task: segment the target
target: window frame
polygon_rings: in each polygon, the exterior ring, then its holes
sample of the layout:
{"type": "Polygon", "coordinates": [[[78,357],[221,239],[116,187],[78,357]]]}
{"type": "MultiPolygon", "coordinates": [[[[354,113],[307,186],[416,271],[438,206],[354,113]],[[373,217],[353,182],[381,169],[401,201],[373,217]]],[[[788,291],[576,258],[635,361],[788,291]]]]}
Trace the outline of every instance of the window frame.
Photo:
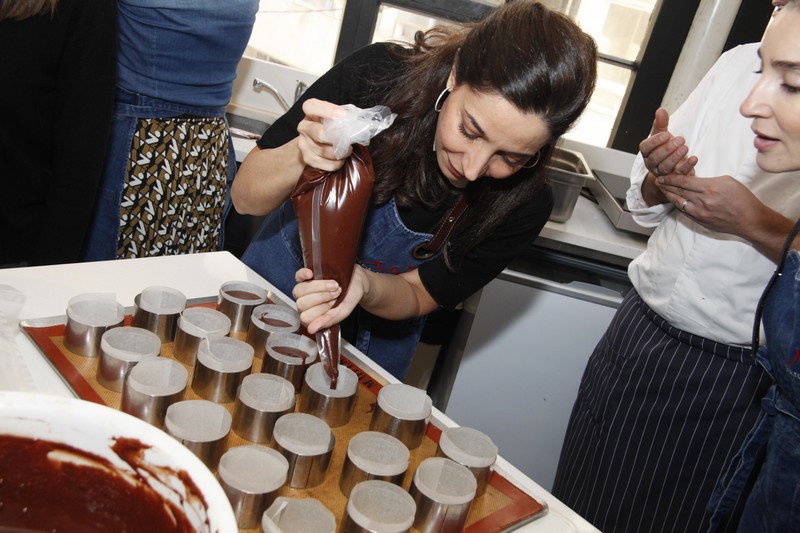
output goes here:
{"type": "MultiPolygon", "coordinates": [[[[599,54],[599,61],[631,70],[633,78],[611,133],[607,147],[636,154],[640,141],[646,137],[651,129],[654,112],[661,104],[701,0],[662,1],[654,8],[655,19],[639,61],[632,61],[604,54],[599,54]]],[[[371,42],[381,4],[460,22],[479,20],[496,7],[473,0],[346,0],[334,62],[338,62],[349,54],[371,42]]],[[[763,33],[772,10],[767,0],[742,0],[739,13],[725,45],[726,50],[738,44],[757,41],[763,33]]]]}

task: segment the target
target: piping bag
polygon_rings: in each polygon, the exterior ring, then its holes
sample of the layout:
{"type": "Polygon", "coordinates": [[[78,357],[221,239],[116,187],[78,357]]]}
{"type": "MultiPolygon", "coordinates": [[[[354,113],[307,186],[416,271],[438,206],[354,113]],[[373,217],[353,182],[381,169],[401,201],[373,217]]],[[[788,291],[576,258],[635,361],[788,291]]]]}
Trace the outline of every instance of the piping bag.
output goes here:
{"type": "MultiPolygon", "coordinates": [[[[342,290],[334,305],[339,305],[347,293],[375,180],[371,156],[366,148],[371,138],[391,125],[396,115],[385,105],[363,110],[349,104],[344,106],[345,116],[335,119],[323,119],[322,140],[332,143],[335,157],[342,158],[350,145],[354,150],[338,171],[330,172],[306,166],[291,195],[296,214],[303,255],[304,266],[313,270],[314,279],[332,279],[338,282],[342,290]]],[[[341,337],[340,326],[337,324],[315,334],[321,362],[334,390],[337,384],[341,337]]]]}

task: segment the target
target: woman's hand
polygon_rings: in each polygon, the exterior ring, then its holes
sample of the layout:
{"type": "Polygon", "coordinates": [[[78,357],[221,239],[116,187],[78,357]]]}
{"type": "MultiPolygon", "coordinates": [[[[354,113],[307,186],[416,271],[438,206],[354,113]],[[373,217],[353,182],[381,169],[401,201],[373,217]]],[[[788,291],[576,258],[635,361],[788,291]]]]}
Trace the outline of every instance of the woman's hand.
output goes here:
{"type": "Polygon", "coordinates": [[[690,174],[698,159],[693,156],[687,158],[688,148],[683,137],[676,137],[668,131],[669,117],[668,113],[664,108],[660,108],[656,111],[651,136],[640,143],[639,148],[648,171],[656,176],[661,176],[674,173],[681,174],[690,174]]]}
{"type": "Polygon", "coordinates": [[[438,308],[438,304],[427,291],[422,283],[417,269],[399,274],[375,273],[355,264],[346,296],[336,306],[336,302],[341,294],[341,288],[337,282],[332,280],[314,280],[312,271],[304,267],[297,271],[295,277],[297,284],[291,293],[295,299],[302,323],[311,334],[336,324],[342,321],[351,314],[357,305],[377,316],[390,320],[399,320],[426,315],[438,308]]]}
{"type": "Polygon", "coordinates": [[[341,293],[341,286],[334,280],[314,280],[312,271],[307,268],[302,268],[296,272],[295,277],[297,284],[291,293],[295,299],[302,323],[311,334],[339,323],[349,316],[361,300],[364,293],[367,280],[362,267],[355,265],[348,291],[341,303],[334,307],[341,293]]]}
{"type": "Polygon", "coordinates": [[[310,99],[303,104],[303,109],[306,115],[298,126],[299,136],[279,147],[270,149],[263,149],[257,146],[249,153],[238,170],[231,188],[231,197],[235,208],[239,213],[263,216],[278,208],[289,196],[307,165],[327,171],[334,171],[340,168],[344,162],[334,159],[333,146],[320,140],[323,118],[335,118],[345,112],[339,106],[320,100],[310,99]]]}
{"type": "Polygon", "coordinates": [[[749,242],[764,255],[775,261],[779,257],[783,242],[791,228],[792,221],[768,207],[762,202],[744,185],[729,175],[709,178],[673,174],[657,178],[655,184],[677,208],[707,228],[717,232],[735,235],[749,242]]]}
{"type": "Polygon", "coordinates": [[[321,139],[323,129],[322,120],[327,119],[340,118],[345,112],[340,106],[324,101],[316,99],[309,99],[303,103],[302,108],[305,114],[304,118],[298,125],[297,130],[299,134],[299,147],[303,161],[308,166],[330,172],[335,171],[342,167],[344,159],[350,155],[352,149],[351,147],[342,159],[337,159],[333,153],[333,145],[321,139]]]}
{"type": "Polygon", "coordinates": [[[640,143],[639,148],[648,173],[642,183],[641,190],[642,196],[647,205],[651,206],[668,202],[669,200],[655,183],[657,177],[674,173],[689,175],[693,173],[693,169],[698,160],[693,156],[687,158],[688,149],[683,138],[674,136],[668,131],[669,116],[665,108],[659,108],[655,114],[651,136],[640,143]]]}
{"type": "Polygon", "coordinates": [[[714,231],[741,236],[745,236],[748,229],[757,225],[761,208],[765,206],[747,187],[730,176],[721,176],[709,178],[703,178],[674,174],[667,176],[656,178],[656,184],[673,205],[704,226],[714,231]]]}

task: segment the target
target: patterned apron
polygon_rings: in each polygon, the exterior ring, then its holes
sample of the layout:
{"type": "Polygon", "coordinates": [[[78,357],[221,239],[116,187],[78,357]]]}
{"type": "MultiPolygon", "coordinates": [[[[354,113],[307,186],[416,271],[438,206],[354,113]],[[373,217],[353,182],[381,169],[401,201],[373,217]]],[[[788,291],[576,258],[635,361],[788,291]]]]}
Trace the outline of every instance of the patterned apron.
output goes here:
{"type": "Polygon", "coordinates": [[[106,162],[83,258],[90,261],[120,258],[171,255],[212,251],[223,247],[222,221],[230,208],[228,190],[236,171],[235,152],[228,133],[224,107],[198,107],[173,103],[129,92],[118,88],[106,162]]]}

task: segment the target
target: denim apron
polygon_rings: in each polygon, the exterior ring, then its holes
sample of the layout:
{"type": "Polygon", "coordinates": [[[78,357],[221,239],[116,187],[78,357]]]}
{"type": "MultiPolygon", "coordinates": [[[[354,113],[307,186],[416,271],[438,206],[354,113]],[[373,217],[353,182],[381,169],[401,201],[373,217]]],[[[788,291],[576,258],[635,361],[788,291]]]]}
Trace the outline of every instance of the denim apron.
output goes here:
{"type": "MultiPolygon", "coordinates": [[[[296,217],[291,200],[287,200],[264,221],[242,257],[242,261],[274,285],[283,293],[290,296],[295,285],[295,272],[303,266],[302,251],[296,217]]],[[[425,317],[396,321],[386,320],[371,314],[358,307],[342,324],[342,336],[396,378],[402,380],[407,372],[425,321],[425,317]]],[[[375,272],[397,274],[412,270],[428,260],[417,260],[411,254],[415,247],[430,240],[431,234],[411,231],[401,221],[395,202],[391,200],[380,206],[373,206],[368,212],[361,243],[356,260],[361,266],[375,272]]]]}
{"type": "MultiPolygon", "coordinates": [[[[103,174],[97,195],[93,217],[84,247],[83,261],[116,260],[120,223],[120,208],[132,141],[139,119],[175,117],[188,114],[204,117],[224,117],[226,106],[208,107],[198,107],[171,102],[130,92],[118,86],[114,112],[103,174]]],[[[236,172],[235,148],[228,132],[229,139],[227,185],[225,206],[222,218],[224,222],[231,207],[230,194],[230,187],[236,172]]],[[[224,227],[220,236],[219,249],[222,249],[224,241],[224,227]]]]}
{"type": "Polygon", "coordinates": [[[712,512],[711,530],[719,529],[741,504],[745,506],[739,521],[739,531],[749,532],[772,531],[800,531],[800,253],[795,250],[789,252],[781,274],[772,287],[764,309],[763,321],[766,343],[758,352],[757,360],[775,381],[762,401],[762,413],[710,503],[709,508],[712,512]],[[748,496],[748,485],[756,478],[755,484],[748,496]]]}

